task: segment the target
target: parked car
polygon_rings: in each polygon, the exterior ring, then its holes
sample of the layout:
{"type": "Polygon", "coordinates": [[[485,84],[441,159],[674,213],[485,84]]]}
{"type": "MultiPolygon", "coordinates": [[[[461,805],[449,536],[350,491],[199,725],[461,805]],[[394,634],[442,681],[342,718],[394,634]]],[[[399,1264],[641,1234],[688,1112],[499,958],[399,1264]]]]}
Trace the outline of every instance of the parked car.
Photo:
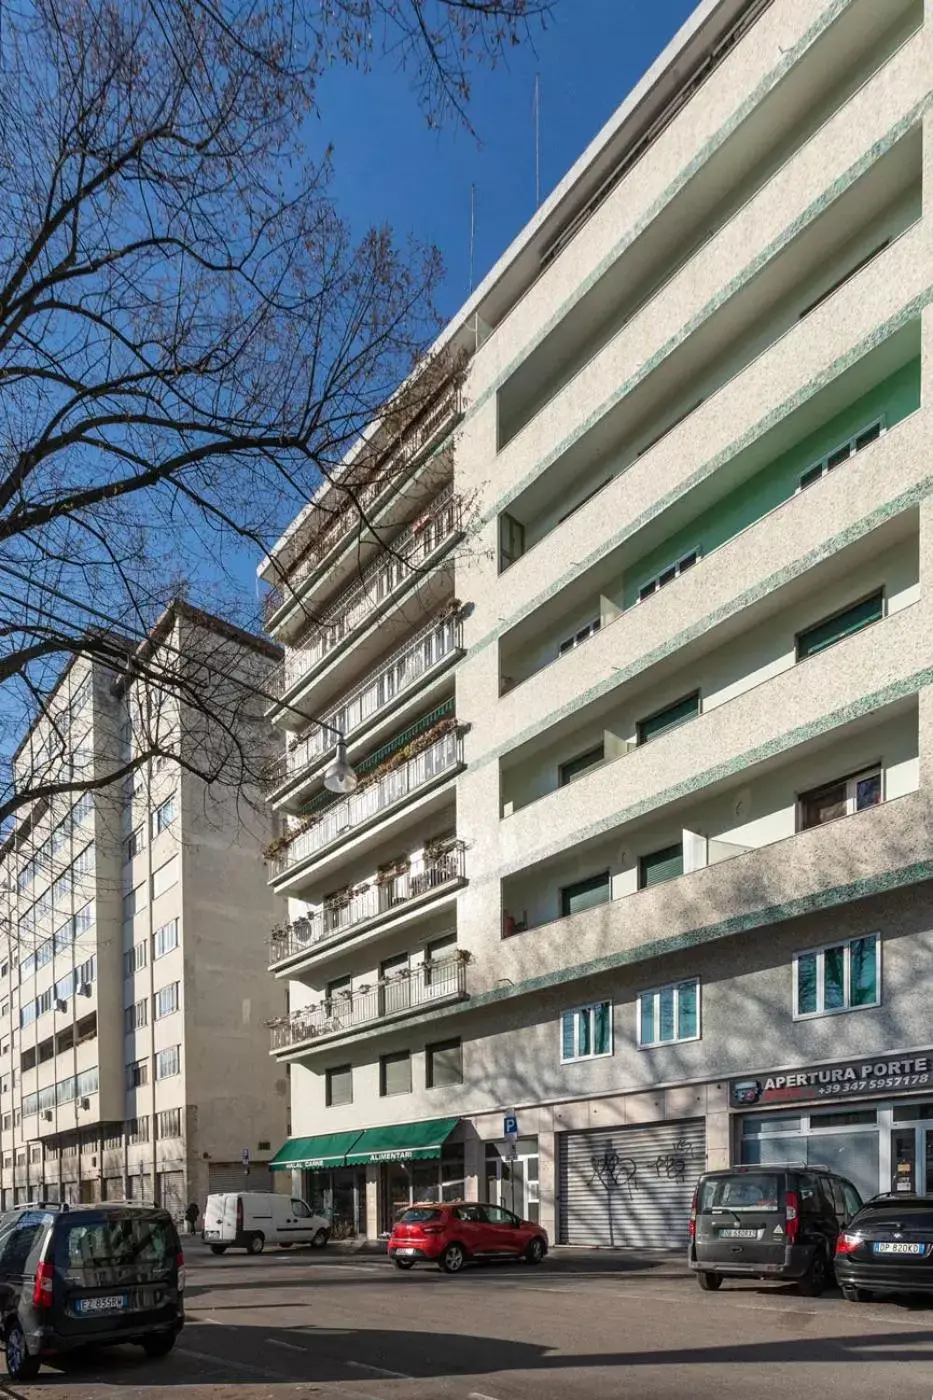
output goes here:
{"type": "Polygon", "coordinates": [[[739,1167],[703,1174],[695,1191],[690,1224],[689,1264],[704,1291],[719,1289],[724,1278],[748,1277],[796,1281],[800,1293],[817,1297],[831,1280],[837,1236],[861,1207],[861,1199],[852,1182],[823,1168],[769,1164],[759,1166],[739,1167]]]}
{"type": "Polygon", "coordinates": [[[296,1244],[308,1244],[319,1248],[325,1246],[331,1234],[331,1221],[324,1216],[315,1213],[306,1201],[277,1193],[244,1192],[212,1194],[208,1196],[205,1208],[202,1236],[215,1254],[223,1254],[230,1247],[244,1248],[251,1254],[260,1254],[268,1242],[287,1249],[296,1244]]]}
{"type": "Polygon", "coordinates": [[[871,1198],[846,1226],[836,1241],[835,1264],[836,1278],[846,1299],[853,1302],[868,1302],[873,1294],[933,1292],[933,1197],[888,1193],[871,1198]]]}
{"type": "Polygon", "coordinates": [[[387,1247],[389,1256],[399,1269],[408,1270],[418,1261],[435,1262],[447,1273],[459,1273],[467,1261],[488,1258],[514,1258],[536,1266],[544,1258],[548,1248],[548,1238],[545,1230],[537,1224],[520,1218],[504,1208],[490,1204],[454,1202],[417,1205],[403,1212],[392,1231],[387,1247]]]}
{"type": "Polygon", "coordinates": [[[78,1348],[129,1343],[139,1344],[151,1358],[164,1356],[171,1350],[184,1323],[183,1296],[186,1269],[177,1233],[169,1214],[157,1207],[114,1204],[75,1206],[42,1203],[23,1206],[0,1215],[0,1320],[4,1329],[6,1366],[11,1379],[25,1382],[37,1376],[42,1361],[78,1348]]]}

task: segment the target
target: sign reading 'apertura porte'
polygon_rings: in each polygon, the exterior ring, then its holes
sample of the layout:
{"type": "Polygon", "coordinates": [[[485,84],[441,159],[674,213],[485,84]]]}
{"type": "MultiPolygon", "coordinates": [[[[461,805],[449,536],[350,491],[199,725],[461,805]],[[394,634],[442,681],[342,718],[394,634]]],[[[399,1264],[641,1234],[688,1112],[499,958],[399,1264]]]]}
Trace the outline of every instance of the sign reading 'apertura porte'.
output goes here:
{"type": "Polygon", "coordinates": [[[864,1096],[881,1096],[921,1090],[933,1086],[933,1051],[924,1055],[887,1059],[881,1057],[781,1072],[770,1075],[748,1076],[730,1081],[730,1105],[735,1108],[813,1101],[835,1101],[864,1096]]]}

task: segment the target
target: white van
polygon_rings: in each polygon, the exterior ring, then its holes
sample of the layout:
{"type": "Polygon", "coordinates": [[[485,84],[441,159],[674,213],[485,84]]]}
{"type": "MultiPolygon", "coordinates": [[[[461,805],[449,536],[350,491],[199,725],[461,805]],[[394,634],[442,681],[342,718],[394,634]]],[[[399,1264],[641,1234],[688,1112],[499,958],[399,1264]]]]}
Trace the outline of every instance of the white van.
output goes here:
{"type": "Polygon", "coordinates": [[[253,1254],[261,1254],[266,1244],[276,1244],[286,1249],[295,1244],[308,1244],[319,1248],[327,1244],[331,1230],[330,1220],[312,1211],[304,1200],[275,1193],[244,1192],[212,1194],[208,1196],[204,1213],[203,1238],[215,1254],[222,1254],[230,1247],[241,1247],[253,1254]]]}

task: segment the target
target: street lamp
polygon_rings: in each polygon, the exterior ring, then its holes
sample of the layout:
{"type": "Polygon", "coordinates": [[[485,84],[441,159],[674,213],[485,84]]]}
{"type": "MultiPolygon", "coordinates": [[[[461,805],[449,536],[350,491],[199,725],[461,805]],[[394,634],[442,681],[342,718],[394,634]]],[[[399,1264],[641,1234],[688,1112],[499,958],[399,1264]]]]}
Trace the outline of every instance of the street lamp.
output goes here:
{"type": "Polygon", "coordinates": [[[345,795],[353,792],[358,784],[358,778],[355,770],[348,760],[346,738],[336,729],[332,731],[337,734],[336,750],[334,757],[324,772],[324,788],[335,793],[345,795]]]}

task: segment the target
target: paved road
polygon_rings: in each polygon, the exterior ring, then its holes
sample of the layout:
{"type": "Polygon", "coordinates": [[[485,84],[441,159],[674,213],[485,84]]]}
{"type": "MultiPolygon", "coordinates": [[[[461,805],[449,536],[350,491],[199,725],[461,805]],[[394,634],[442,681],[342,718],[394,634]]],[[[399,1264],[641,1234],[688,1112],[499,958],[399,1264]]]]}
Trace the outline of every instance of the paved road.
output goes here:
{"type": "Polygon", "coordinates": [[[699,1400],[770,1400],[774,1397],[927,1400],[933,1395],[933,1304],[845,1304],[835,1292],[815,1301],[798,1298],[790,1291],[739,1283],[705,1295],[674,1261],[642,1265],[615,1255],[553,1257],[537,1270],[513,1265],[485,1267],[452,1279],[425,1268],[403,1275],[378,1258],[268,1251],[263,1257],[193,1255],[189,1266],[188,1323],[173,1355],[152,1363],[131,1347],[98,1354],[63,1371],[47,1368],[37,1383],[0,1390],[0,1394],[29,1400],[267,1400],[306,1396],[319,1400],[699,1400]]]}

